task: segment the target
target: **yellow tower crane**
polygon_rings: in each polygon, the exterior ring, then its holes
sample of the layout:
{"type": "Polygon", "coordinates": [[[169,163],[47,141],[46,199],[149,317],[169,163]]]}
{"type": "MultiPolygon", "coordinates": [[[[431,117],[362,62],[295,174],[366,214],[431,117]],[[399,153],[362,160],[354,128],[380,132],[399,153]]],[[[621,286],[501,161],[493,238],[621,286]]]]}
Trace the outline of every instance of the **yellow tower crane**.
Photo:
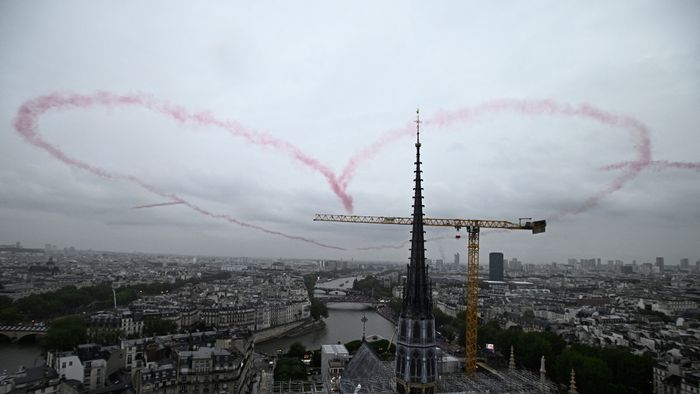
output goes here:
{"type": "MultiPolygon", "coordinates": [[[[481,228],[492,229],[521,230],[531,230],[533,234],[545,232],[546,220],[534,221],[529,218],[521,218],[517,224],[509,221],[493,220],[461,219],[431,218],[423,218],[423,224],[427,226],[454,227],[458,231],[462,228],[466,228],[468,235],[468,241],[467,245],[468,251],[466,301],[466,329],[465,370],[467,374],[473,374],[476,370],[477,356],[478,292],[479,256],[479,236],[481,228]]],[[[340,222],[378,224],[412,225],[413,218],[407,217],[364,216],[353,215],[316,214],[313,221],[340,222]]]]}

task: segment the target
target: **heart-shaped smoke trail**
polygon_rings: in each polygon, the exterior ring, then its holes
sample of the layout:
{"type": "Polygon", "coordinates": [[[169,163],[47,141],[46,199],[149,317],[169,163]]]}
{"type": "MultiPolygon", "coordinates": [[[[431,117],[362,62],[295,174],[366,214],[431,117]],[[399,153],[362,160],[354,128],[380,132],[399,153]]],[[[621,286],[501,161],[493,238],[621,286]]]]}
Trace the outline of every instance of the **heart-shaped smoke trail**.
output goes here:
{"type": "MultiPolygon", "coordinates": [[[[240,221],[227,215],[213,213],[193,204],[174,194],[165,192],[143,182],[136,177],[103,169],[72,157],[42,138],[38,132],[37,122],[40,117],[49,111],[79,108],[128,106],[147,109],[167,116],[182,124],[192,124],[218,127],[249,143],[277,149],[303,165],[321,174],[349,213],[353,209],[352,197],[347,193],[347,186],[362,165],[376,157],[383,149],[402,138],[412,136],[414,131],[410,124],[384,134],[376,141],[352,155],[339,177],[329,167],[289,142],[248,128],[235,121],[219,119],[209,112],[191,112],[182,107],[141,94],[121,95],[105,92],[99,92],[93,95],[71,94],[52,94],[29,100],[20,107],[15,123],[16,130],[30,143],[46,151],[57,159],[71,166],[85,170],[104,178],[131,181],[159,196],[166,198],[167,202],[138,206],[133,208],[149,208],[168,205],[184,205],[197,212],[210,217],[222,219],[249,228],[334,249],[344,249],[305,238],[283,233],[240,221]]],[[[620,189],[649,165],[683,168],[697,168],[695,163],[651,161],[651,145],[647,128],[636,119],[607,112],[587,104],[575,106],[550,100],[507,100],[491,101],[475,106],[442,112],[424,122],[426,126],[438,129],[468,124],[490,114],[511,113],[529,116],[573,117],[592,120],[602,124],[626,130],[631,135],[636,155],[635,160],[613,165],[606,169],[619,169],[624,170],[601,190],[574,207],[553,214],[549,219],[556,219],[564,215],[581,213],[598,204],[601,199],[620,189]]],[[[383,246],[362,249],[379,249],[396,246],[383,246]]]]}

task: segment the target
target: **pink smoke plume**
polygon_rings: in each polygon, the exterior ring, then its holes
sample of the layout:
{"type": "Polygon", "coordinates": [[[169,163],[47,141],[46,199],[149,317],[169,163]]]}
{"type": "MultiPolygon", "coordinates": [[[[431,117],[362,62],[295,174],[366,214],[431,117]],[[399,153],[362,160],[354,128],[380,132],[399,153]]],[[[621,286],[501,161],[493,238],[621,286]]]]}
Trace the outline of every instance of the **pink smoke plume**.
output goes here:
{"type": "MultiPolygon", "coordinates": [[[[384,134],[376,141],[351,156],[339,177],[327,166],[287,141],[249,129],[234,121],[219,119],[209,112],[190,112],[184,108],[146,95],[120,95],[104,92],[99,92],[93,95],[69,94],[51,94],[33,99],[21,105],[14,127],[28,142],[46,151],[54,157],[71,166],[82,169],[104,178],[131,181],[156,194],[173,202],[137,207],[144,208],[167,205],[184,205],[203,215],[225,220],[246,227],[269,233],[316,244],[320,246],[343,249],[335,246],[322,244],[315,241],[274,231],[239,221],[229,216],[212,213],[190,203],[173,194],[164,193],[132,176],[111,172],[69,156],[58,148],[44,140],[38,133],[36,124],[39,118],[48,111],[76,108],[109,107],[138,107],[163,114],[182,124],[193,124],[218,127],[250,143],[279,150],[303,165],[321,174],[349,213],[353,209],[352,197],[347,193],[347,187],[361,165],[377,156],[384,148],[402,138],[413,136],[414,128],[410,124],[384,134]]],[[[579,205],[555,214],[554,219],[569,214],[580,213],[598,204],[601,199],[620,189],[651,163],[651,145],[647,128],[640,122],[632,118],[607,112],[587,104],[573,105],[546,100],[498,100],[452,111],[444,111],[431,118],[424,120],[425,125],[437,129],[470,123],[485,115],[503,113],[513,113],[525,116],[549,116],[576,117],[627,130],[631,135],[637,158],[614,168],[624,170],[601,190],[588,198],[579,205]]],[[[694,163],[664,162],[653,162],[666,166],[683,168],[694,163]]]]}
{"type": "MultiPolygon", "coordinates": [[[[359,247],[355,249],[357,250],[365,251],[372,250],[395,249],[403,249],[410,244],[411,240],[410,239],[398,244],[391,245],[389,244],[378,245],[363,247],[359,247]]],[[[440,240],[451,239],[451,236],[441,236],[435,237],[425,239],[426,242],[436,241],[440,240]]]]}
{"type": "MultiPolygon", "coordinates": [[[[169,114],[179,120],[184,121],[189,118],[196,119],[199,115],[191,117],[183,110],[153,101],[149,101],[141,96],[117,96],[105,93],[100,93],[94,96],[74,95],[62,95],[56,94],[37,98],[24,103],[20,108],[14,123],[15,128],[24,139],[31,144],[48,152],[51,156],[72,167],[81,169],[103,178],[113,180],[123,180],[131,182],[160,197],[184,205],[201,214],[216,219],[221,219],[246,228],[253,229],[269,234],[313,244],[321,247],[342,250],[346,249],[337,246],[326,244],[307,238],[288,234],[238,220],[229,215],[210,212],[172,193],[165,192],[152,185],[145,183],[136,176],[109,171],[74,158],[70,156],[57,147],[44,140],[38,132],[37,120],[48,111],[73,107],[85,108],[97,105],[108,105],[125,104],[140,105],[148,108],[152,107],[169,114]]],[[[238,134],[253,136],[252,132],[241,129],[238,134]]],[[[274,139],[267,137],[260,137],[265,141],[274,141],[274,139]]],[[[281,144],[279,146],[292,146],[281,144]]]]}
{"type": "MultiPolygon", "coordinates": [[[[633,118],[608,112],[587,104],[573,105],[547,100],[524,100],[503,99],[486,102],[473,107],[466,107],[452,111],[444,111],[424,121],[425,126],[443,128],[473,122],[486,115],[501,113],[513,113],[525,116],[555,116],[580,118],[594,121],[605,125],[623,129],[629,133],[636,153],[636,160],[625,163],[616,168],[624,169],[623,173],[614,178],[605,187],[576,206],[553,214],[548,220],[555,220],[570,214],[579,214],[595,206],[605,197],[619,190],[652,163],[651,143],[647,127],[639,121],[633,118]]],[[[352,156],[340,179],[341,183],[344,187],[354,175],[361,164],[377,155],[381,149],[403,137],[412,136],[414,130],[411,126],[387,133],[376,142],[352,156]]],[[[362,250],[372,250],[390,248],[398,249],[404,247],[406,243],[395,245],[384,245],[362,248],[362,250]]],[[[666,162],[665,166],[678,167],[687,165],[687,163],[666,162]]]]}
{"type": "Polygon", "coordinates": [[[150,204],[141,205],[132,207],[132,209],[140,209],[158,207],[176,205],[181,205],[185,203],[182,201],[172,201],[170,202],[166,202],[150,204]]]}
{"type": "MultiPolygon", "coordinates": [[[[489,114],[506,113],[513,113],[525,116],[550,116],[573,117],[591,120],[605,125],[623,129],[630,134],[637,157],[635,161],[629,162],[624,173],[615,178],[601,190],[577,206],[554,214],[553,219],[569,214],[577,214],[585,211],[598,204],[601,199],[620,189],[651,162],[651,144],[647,127],[636,119],[629,117],[608,112],[587,104],[573,105],[547,100],[525,100],[503,99],[486,102],[476,106],[463,108],[452,111],[443,111],[433,117],[424,120],[424,125],[430,130],[430,125],[434,128],[444,128],[473,122],[489,114]]],[[[414,135],[415,127],[409,125],[403,128],[386,133],[379,140],[352,156],[339,179],[341,185],[346,186],[355,174],[359,166],[364,162],[372,159],[385,147],[401,138],[414,135]]]]}
{"type": "MultiPolygon", "coordinates": [[[[319,173],[325,178],[331,189],[340,199],[344,207],[348,212],[352,211],[353,203],[352,199],[336,179],[336,175],[331,169],[289,142],[248,128],[235,121],[219,119],[207,111],[191,112],[183,107],[159,100],[144,94],[119,95],[107,92],[98,92],[92,95],[56,93],[38,97],[23,104],[20,108],[17,121],[28,121],[33,122],[38,117],[51,110],[65,110],[73,108],[111,107],[138,107],[165,115],[182,124],[192,124],[217,127],[227,131],[234,136],[242,138],[247,142],[265,147],[277,149],[303,165],[319,173]]],[[[46,144],[36,139],[38,135],[35,130],[24,137],[29,141],[51,153],[58,158],[59,154],[46,144]]],[[[74,165],[84,169],[80,161],[74,160],[74,165]]]]}
{"type": "MultiPolygon", "coordinates": [[[[658,170],[666,169],[670,168],[677,169],[693,170],[700,171],[700,162],[686,162],[678,161],[658,160],[654,160],[649,162],[647,168],[659,171],[658,170]]],[[[624,162],[616,163],[604,166],[599,169],[607,171],[627,168],[635,164],[635,162],[629,161],[624,162]]]]}

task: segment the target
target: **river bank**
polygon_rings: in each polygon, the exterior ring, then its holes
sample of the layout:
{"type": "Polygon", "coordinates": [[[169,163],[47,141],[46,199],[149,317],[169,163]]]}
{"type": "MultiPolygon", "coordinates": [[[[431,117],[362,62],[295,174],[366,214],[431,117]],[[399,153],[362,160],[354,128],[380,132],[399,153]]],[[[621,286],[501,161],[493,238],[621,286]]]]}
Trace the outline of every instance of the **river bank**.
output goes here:
{"type": "Polygon", "coordinates": [[[255,344],[263,343],[272,340],[286,338],[303,335],[309,333],[325,328],[325,323],[321,320],[308,319],[303,321],[295,322],[284,325],[269,328],[264,330],[258,331],[254,333],[254,340],[255,344]]]}
{"type": "Polygon", "coordinates": [[[376,309],[376,313],[392,323],[392,324],[396,325],[398,320],[398,317],[391,308],[387,305],[381,305],[376,309]]]}

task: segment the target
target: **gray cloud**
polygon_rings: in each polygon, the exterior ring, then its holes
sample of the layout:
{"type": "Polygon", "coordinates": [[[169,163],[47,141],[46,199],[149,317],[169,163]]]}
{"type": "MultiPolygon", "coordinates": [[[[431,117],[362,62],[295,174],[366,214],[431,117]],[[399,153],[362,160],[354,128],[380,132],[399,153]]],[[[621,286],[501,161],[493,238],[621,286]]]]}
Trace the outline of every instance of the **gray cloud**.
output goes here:
{"type": "MultiPolygon", "coordinates": [[[[700,27],[696,21],[700,5],[693,1],[649,1],[591,5],[544,2],[535,4],[373,3],[258,4],[165,2],[140,3],[7,1],[0,4],[0,188],[0,241],[39,245],[48,242],[87,248],[215,254],[406,260],[407,250],[359,251],[355,249],[378,244],[399,244],[408,237],[408,228],[311,222],[314,212],[342,212],[342,205],[321,175],[297,163],[279,151],[251,146],[215,128],[185,126],[139,109],[79,110],[48,114],[39,124],[43,136],[70,154],[110,170],[133,174],[164,191],[175,193],[212,212],[224,213],[254,224],[347,247],[347,252],[334,251],[253,231],[200,215],[183,205],[132,211],[130,207],[164,200],[128,182],[106,180],[68,167],[22,141],[11,126],[20,105],[29,98],[56,91],[129,93],[146,92],[194,110],[205,110],[289,141],[340,173],[351,155],[389,131],[406,125],[419,105],[425,117],[497,98],[546,98],[574,104],[585,102],[614,113],[635,117],[649,127],[655,160],[697,161],[700,90],[700,27]]],[[[620,173],[599,171],[600,166],[636,158],[627,132],[580,119],[496,113],[444,129],[426,126],[423,151],[426,213],[433,216],[517,219],[522,216],[549,217],[573,208],[608,185],[620,173]]],[[[697,199],[700,195],[698,171],[648,169],[590,210],[552,222],[548,233],[534,238],[526,234],[494,234],[483,237],[482,251],[496,250],[534,262],[564,261],[568,257],[646,259],[663,254],[670,262],[683,257],[700,259],[697,199]]],[[[386,146],[374,159],[364,162],[348,185],[358,214],[410,215],[413,147],[409,137],[386,146]]],[[[463,242],[447,239],[429,243],[429,256],[440,258],[464,250],[463,242]]],[[[429,236],[452,236],[452,230],[429,229],[429,236]]]]}

